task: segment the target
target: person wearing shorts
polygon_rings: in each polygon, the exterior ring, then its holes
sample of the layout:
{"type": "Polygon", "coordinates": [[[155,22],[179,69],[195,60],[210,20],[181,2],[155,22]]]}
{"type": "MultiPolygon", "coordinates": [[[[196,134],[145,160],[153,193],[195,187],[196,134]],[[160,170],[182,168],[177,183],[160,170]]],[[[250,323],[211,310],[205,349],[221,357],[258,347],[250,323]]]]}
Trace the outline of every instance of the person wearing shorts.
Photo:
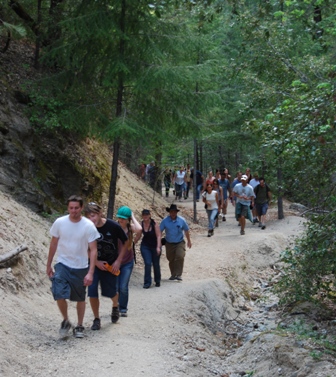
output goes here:
{"type": "Polygon", "coordinates": [[[86,287],[91,285],[93,281],[94,266],[97,256],[97,241],[99,234],[91,221],[82,216],[83,200],[81,197],[73,195],[67,201],[68,215],[58,218],[53,224],[50,230],[52,238],[50,244],[46,272],[52,282],[52,293],[63,318],[59,332],[61,336],[66,336],[72,327],[68,317],[68,307],[67,300],[73,301],[77,302],[77,326],[72,330],[75,337],[80,338],[84,338],[84,331],[83,322],[85,311],[85,305],[86,287]],[[53,271],[52,264],[55,254],[57,254],[57,260],[53,271]],[[89,266],[88,259],[91,261],[89,266]]]}
{"type": "Polygon", "coordinates": [[[266,227],[265,223],[266,219],[266,215],[268,208],[268,203],[271,199],[272,197],[271,192],[269,186],[265,183],[265,179],[261,176],[259,179],[259,185],[258,185],[254,188],[254,192],[256,197],[255,199],[257,214],[259,222],[259,226],[263,231],[266,227]]]}
{"type": "Polygon", "coordinates": [[[98,242],[98,255],[96,260],[92,285],[88,289],[88,294],[94,318],[91,330],[100,330],[101,326],[101,322],[99,314],[99,305],[100,307],[98,288],[100,284],[101,290],[101,295],[112,300],[111,322],[115,323],[119,320],[118,289],[117,281],[120,270],[120,265],[126,251],[126,245],[127,237],[119,224],[115,221],[103,217],[101,206],[94,202],[89,202],[85,208],[85,214],[93,223],[96,227],[100,235],[98,242]],[[118,246],[119,240],[123,246],[119,248],[118,246]]]}
{"type": "Polygon", "coordinates": [[[254,194],[252,186],[247,183],[248,179],[247,175],[242,175],[241,179],[241,183],[236,184],[233,189],[233,194],[236,199],[236,207],[235,209],[236,217],[239,222],[241,229],[240,234],[244,236],[245,232],[246,218],[248,218],[252,221],[250,210],[250,206],[254,201],[254,194]]]}

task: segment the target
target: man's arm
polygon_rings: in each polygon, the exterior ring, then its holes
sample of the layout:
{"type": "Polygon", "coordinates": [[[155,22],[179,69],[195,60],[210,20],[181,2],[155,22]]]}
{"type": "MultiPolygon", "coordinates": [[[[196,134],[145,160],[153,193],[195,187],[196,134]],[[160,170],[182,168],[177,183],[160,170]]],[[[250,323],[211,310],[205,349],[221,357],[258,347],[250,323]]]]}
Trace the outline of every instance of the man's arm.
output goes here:
{"type": "Polygon", "coordinates": [[[230,181],[227,181],[230,183],[227,185],[227,189],[229,193],[229,197],[231,197],[232,193],[232,191],[230,181]]]}
{"type": "Polygon", "coordinates": [[[132,229],[133,231],[136,235],[140,233],[141,235],[142,231],[142,228],[140,224],[135,217],[132,211],[132,219],[133,225],[133,229],[132,229]]]}
{"type": "Polygon", "coordinates": [[[191,248],[192,245],[190,237],[190,231],[188,230],[183,231],[185,232],[185,235],[187,239],[187,244],[188,248],[191,248]]]}
{"type": "Polygon", "coordinates": [[[121,263],[127,250],[127,242],[128,244],[127,240],[122,246],[121,250],[118,253],[118,257],[112,265],[112,272],[116,274],[119,271],[121,263]]]}
{"type": "Polygon", "coordinates": [[[161,233],[159,225],[156,222],[155,227],[155,232],[157,240],[157,246],[156,250],[158,255],[160,255],[162,246],[161,243],[162,233],[161,233]]]}
{"type": "Polygon", "coordinates": [[[97,258],[97,240],[96,240],[89,243],[89,259],[90,261],[89,266],[89,270],[87,274],[84,278],[84,286],[90,286],[92,283],[93,279],[93,275],[97,258]]]}
{"type": "Polygon", "coordinates": [[[142,232],[140,233],[141,232],[137,233],[136,234],[136,235],[134,239],[134,243],[136,244],[141,238],[142,236],[142,232]]]}
{"type": "Polygon", "coordinates": [[[47,262],[46,271],[47,275],[51,278],[54,274],[54,272],[51,265],[55,254],[57,249],[58,243],[58,238],[53,236],[51,240],[49,250],[47,262]]]}

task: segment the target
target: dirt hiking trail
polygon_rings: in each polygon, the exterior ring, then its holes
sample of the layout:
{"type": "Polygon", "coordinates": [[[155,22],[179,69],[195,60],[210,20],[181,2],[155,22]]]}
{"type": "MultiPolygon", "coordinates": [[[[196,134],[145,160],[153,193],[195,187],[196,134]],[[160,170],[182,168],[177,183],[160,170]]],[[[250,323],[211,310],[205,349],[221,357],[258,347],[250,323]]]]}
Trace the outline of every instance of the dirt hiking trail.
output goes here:
{"type": "MultiPolygon", "coordinates": [[[[302,231],[304,219],[289,213],[284,220],[276,221],[276,209],[270,209],[268,217],[267,227],[264,231],[248,222],[245,235],[241,236],[234,215],[233,208],[230,204],[226,221],[220,222],[213,237],[208,238],[203,203],[197,203],[200,224],[192,224],[192,200],[188,199],[180,203],[176,203],[191,227],[192,248],[187,250],[183,278],[183,282],[169,281],[169,271],[164,248],[161,260],[162,283],[160,287],[143,288],[143,265],[141,255],[137,251],[137,261],[131,279],[128,318],[121,318],[116,325],[110,322],[111,305],[110,300],[102,298],[100,308],[102,327],[100,331],[91,331],[92,313],[88,303],[84,320],[85,336],[82,340],[70,337],[65,340],[59,338],[58,333],[61,317],[50,291],[50,283],[44,271],[50,238],[49,233],[50,223],[14,201],[7,195],[0,193],[2,205],[0,254],[26,242],[29,250],[18,257],[16,263],[0,269],[0,292],[1,312],[0,335],[0,376],[66,376],[77,377],[82,376],[115,377],[216,376],[226,377],[251,376],[263,377],[280,376],[301,377],[305,376],[324,377],[336,375],[335,361],[326,359],[316,361],[311,356],[311,346],[309,341],[298,342],[291,334],[278,334],[276,330],[279,322],[277,299],[271,292],[270,288],[279,275],[279,253],[302,231]]],[[[141,210],[149,206],[143,198],[151,193],[140,194],[139,190],[149,190],[136,183],[141,200],[126,203],[139,215],[141,210]]],[[[163,208],[173,200],[166,202],[162,198],[157,206],[159,210],[153,217],[158,221],[167,214],[163,208]]],[[[70,304],[70,321],[75,322],[76,317],[74,304],[70,304]]]]}

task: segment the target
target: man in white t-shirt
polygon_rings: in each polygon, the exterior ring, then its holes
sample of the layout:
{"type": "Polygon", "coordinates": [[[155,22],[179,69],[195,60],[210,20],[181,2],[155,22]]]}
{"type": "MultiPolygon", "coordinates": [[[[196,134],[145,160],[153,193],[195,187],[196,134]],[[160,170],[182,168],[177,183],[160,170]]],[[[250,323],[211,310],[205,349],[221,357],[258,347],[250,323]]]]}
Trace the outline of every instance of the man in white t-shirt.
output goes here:
{"type": "Polygon", "coordinates": [[[248,179],[247,175],[242,175],[241,179],[241,183],[239,183],[234,186],[233,193],[236,198],[236,217],[238,220],[241,227],[240,235],[244,235],[245,233],[246,218],[248,218],[250,204],[254,205],[254,192],[252,187],[247,183],[248,179]]]}
{"type": "Polygon", "coordinates": [[[74,337],[81,338],[84,336],[84,331],[83,322],[85,310],[86,287],[91,285],[93,280],[93,276],[97,254],[97,240],[100,236],[94,224],[88,219],[82,216],[83,200],[81,197],[73,195],[68,199],[67,203],[68,215],[58,218],[51,227],[50,232],[52,238],[50,244],[46,272],[49,277],[52,281],[52,292],[63,318],[59,332],[61,336],[66,336],[72,326],[68,318],[68,305],[66,300],[77,301],[77,313],[78,321],[77,325],[73,330],[74,337]],[[52,261],[57,251],[57,258],[54,271],[52,267],[52,261]]]}

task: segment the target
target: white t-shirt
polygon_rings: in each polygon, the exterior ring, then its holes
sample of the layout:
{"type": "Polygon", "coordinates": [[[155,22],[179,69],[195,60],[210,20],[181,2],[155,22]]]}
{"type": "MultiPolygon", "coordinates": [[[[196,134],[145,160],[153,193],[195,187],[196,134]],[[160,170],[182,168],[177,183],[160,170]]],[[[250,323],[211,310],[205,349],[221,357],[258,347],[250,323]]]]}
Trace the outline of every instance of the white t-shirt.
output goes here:
{"type": "Polygon", "coordinates": [[[181,172],[180,170],[176,172],[175,183],[179,185],[182,185],[184,182],[185,175],[185,171],[183,171],[181,172]]]}
{"type": "Polygon", "coordinates": [[[218,209],[217,200],[216,202],[216,197],[217,191],[213,190],[212,191],[210,194],[206,191],[204,191],[202,195],[206,200],[207,201],[211,203],[207,205],[209,206],[206,208],[209,210],[218,209]]]}
{"type": "Polygon", "coordinates": [[[259,185],[260,182],[254,178],[248,183],[253,187],[253,189],[258,185],[259,185]]]}
{"type": "Polygon", "coordinates": [[[100,236],[95,226],[89,219],[82,217],[80,221],[75,223],[70,220],[68,215],[56,219],[50,230],[51,236],[58,238],[58,243],[56,252],[57,254],[57,258],[56,262],[61,263],[71,268],[80,269],[88,267],[88,244],[99,238],[100,236]]]}

